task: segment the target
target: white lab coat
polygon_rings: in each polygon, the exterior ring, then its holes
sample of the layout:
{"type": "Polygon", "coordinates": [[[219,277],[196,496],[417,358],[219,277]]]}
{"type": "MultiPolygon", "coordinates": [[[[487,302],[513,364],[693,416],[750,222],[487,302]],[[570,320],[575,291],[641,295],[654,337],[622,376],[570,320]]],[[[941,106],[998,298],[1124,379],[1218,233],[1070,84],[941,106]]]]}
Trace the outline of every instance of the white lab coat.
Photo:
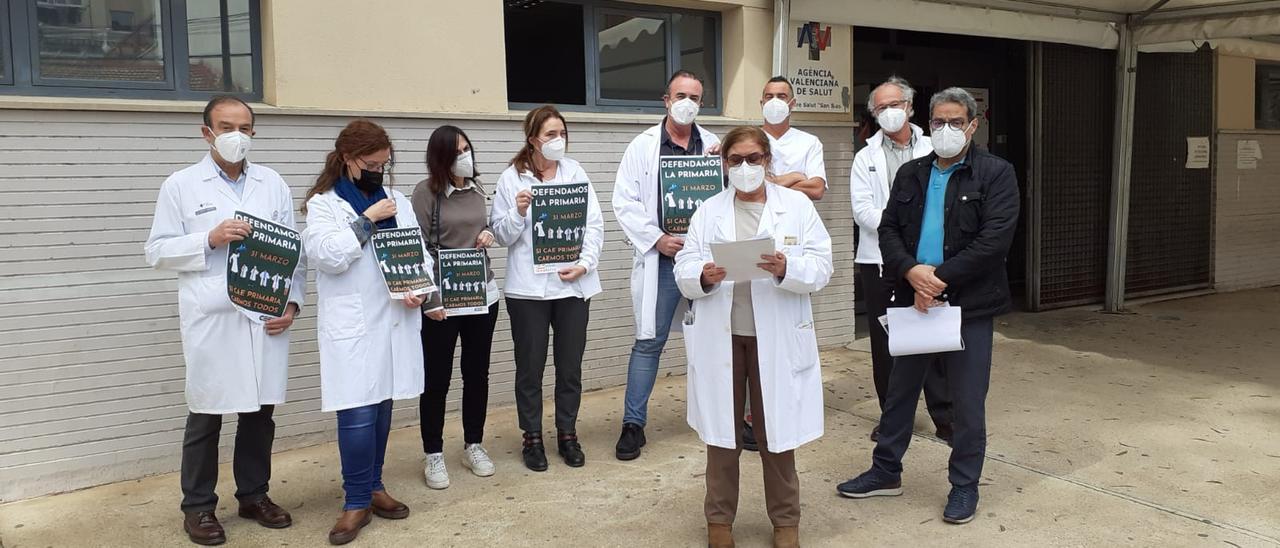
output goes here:
{"type": "Polygon", "coordinates": [[[567,296],[548,294],[549,289],[554,293],[572,292],[572,296],[589,299],[602,291],[598,268],[604,240],[604,222],[594,186],[579,163],[569,158],[563,158],[558,163],[556,176],[550,181],[539,181],[532,172],[517,173],[515,166],[510,166],[499,176],[489,222],[497,243],[508,248],[504,293],[509,297],[537,300],[545,300],[567,296]],[[568,285],[560,281],[557,273],[535,274],[533,260],[533,223],[529,220],[532,213],[532,204],[523,216],[519,214],[515,198],[519,192],[530,189],[534,184],[565,183],[586,181],[589,186],[588,208],[582,247],[577,265],[586,267],[587,273],[568,285]]]}
{"type": "MultiPolygon", "coordinates": [[[[767,198],[756,235],[772,235],[776,248],[787,254],[787,268],[784,280],[766,279],[750,281],[759,356],[760,379],[769,451],[778,453],[792,450],[823,435],[823,393],[819,357],[809,294],[825,288],[833,273],[831,239],[810,199],[801,192],[767,183],[767,198]]],[[[694,214],[684,248],[676,256],[675,278],[684,296],[693,299],[692,322],[683,325],[688,362],[687,396],[688,422],[706,444],[734,449],[741,418],[733,412],[733,375],[730,320],[734,282],[723,282],[705,290],[700,282],[703,266],[712,261],[711,242],[735,240],[734,190],[728,189],[709,200],[694,214]]]]}
{"type": "MultiPolygon", "coordinates": [[[[186,399],[191,413],[223,414],[259,411],[261,406],[285,403],[290,332],[268,337],[262,324],[251,319],[232,305],[228,295],[226,276],[228,245],[210,250],[207,233],[238,210],[291,227],[295,227],[291,190],[275,170],[246,162],[243,196],[239,197],[221,177],[213,159],[207,154],[201,162],[172,174],[161,186],[151,230],[145,249],[147,261],[153,268],[178,272],[178,309],[186,372],[186,399]]],[[[306,286],[306,257],[303,253],[290,287],[289,301],[302,307],[306,286]]]]}
{"type": "MultiPolygon", "coordinates": [[[[868,139],[866,146],[855,155],[850,177],[852,207],[855,221],[859,228],[859,238],[855,262],[862,264],[883,264],[878,242],[878,230],[882,213],[886,206],[890,190],[896,173],[889,173],[886,155],[883,149],[884,132],[881,130],[868,139]]],[[[924,135],[921,127],[911,124],[914,141],[912,158],[917,159],[933,153],[930,137],[924,135]]]]}
{"type": "MultiPolygon", "coordinates": [[[[633,139],[627,148],[618,167],[612,198],[612,206],[617,220],[634,251],[630,285],[633,307],[636,340],[648,340],[656,337],[656,323],[659,252],[656,247],[657,241],[664,233],[659,223],[658,213],[660,196],[657,191],[659,162],[661,147],[661,123],[648,129],[633,139]]],[[[694,126],[699,130],[704,151],[720,142],[718,137],[700,126],[694,126]]],[[[682,316],[685,305],[683,300],[675,313],[677,318],[682,316]]]]}
{"type": "MultiPolygon", "coordinates": [[[[361,245],[350,225],[359,215],[348,202],[331,190],[312,197],[307,204],[307,225],[303,233],[304,242],[317,269],[318,334],[321,368],[322,411],[335,411],[375,404],[385,400],[418,398],[424,390],[424,361],[420,337],[422,310],[406,307],[401,300],[391,298],[370,241],[361,245]]],[[[397,204],[396,222],[399,229],[419,226],[410,201],[399,191],[388,189],[388,194],[397,204]]],[[[434,262],[423,247],[428,272],[434,272],[434,262]]]]}

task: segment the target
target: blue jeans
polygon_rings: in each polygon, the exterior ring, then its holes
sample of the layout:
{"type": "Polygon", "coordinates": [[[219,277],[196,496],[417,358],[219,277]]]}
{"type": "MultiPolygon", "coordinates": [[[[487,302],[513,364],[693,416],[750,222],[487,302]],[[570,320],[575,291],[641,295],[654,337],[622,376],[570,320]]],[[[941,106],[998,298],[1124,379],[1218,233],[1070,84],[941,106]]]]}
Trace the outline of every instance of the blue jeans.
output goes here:
{"type": "Polygon", "coordinates": [[[345,495],[344,511],[365,509],[370,507],[373,492],[386,490],[381,479],[392,416],[392,400],[388,399],[380,403],[361,407],[337,411],[338,431],[338,440],[345,495]]]}
{"type": "Polygon", "coordinates": [[[631,351],[628,367],[628,374],[623,422],[644,426],[647,421],[647,407],[658,373],[659,359],[667,341],[675,312],[682,296],[676,284],[673,271],[675,259],[660,254],[658,265],[658,279],[655,330],[654,339],[636,340],[631,351]]]}

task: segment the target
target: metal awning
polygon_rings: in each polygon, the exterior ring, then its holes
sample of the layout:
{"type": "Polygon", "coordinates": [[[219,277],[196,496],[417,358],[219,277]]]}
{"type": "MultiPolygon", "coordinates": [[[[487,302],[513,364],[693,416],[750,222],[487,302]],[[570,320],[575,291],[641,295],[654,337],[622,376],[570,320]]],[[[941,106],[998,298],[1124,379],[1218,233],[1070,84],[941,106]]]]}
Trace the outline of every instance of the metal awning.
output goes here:
{"type": "Polygon", "coordinates": [[[1133,39],[1141,51],[1190,51],[1207,42],[1213,47],[1224,46],[1235,53],[1280,60],[1280,43],[1274,40],[1280,30],[1280,0],[790,0],[790,18],[850,25],[1064,43],[1106,49],[1117,49],[1120,44],[1120,27],[1127,23],[1133,28],[1133,39]]]}

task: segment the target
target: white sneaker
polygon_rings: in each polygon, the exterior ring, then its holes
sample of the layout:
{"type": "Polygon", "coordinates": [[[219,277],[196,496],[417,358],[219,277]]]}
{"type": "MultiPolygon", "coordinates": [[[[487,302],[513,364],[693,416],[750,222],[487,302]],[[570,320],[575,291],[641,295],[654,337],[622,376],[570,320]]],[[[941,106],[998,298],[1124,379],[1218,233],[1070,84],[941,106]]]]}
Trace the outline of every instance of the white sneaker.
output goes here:
{"type": "Polygon", "coordinates": [[[449,478],[444,458],[443,453],[432,453],[427,455],[426,466],[424,472],[425,479],[428,487],[439,490],[448,488],[450,484],[449,478]]]}
{"type": "Polygon", "coordinates": [[[463,465],[472,471],[476,476],[485,477],[492,476],[495,472],[495,466],[484,448],[479,444],[466,444],[463,460],[463,465]]]}

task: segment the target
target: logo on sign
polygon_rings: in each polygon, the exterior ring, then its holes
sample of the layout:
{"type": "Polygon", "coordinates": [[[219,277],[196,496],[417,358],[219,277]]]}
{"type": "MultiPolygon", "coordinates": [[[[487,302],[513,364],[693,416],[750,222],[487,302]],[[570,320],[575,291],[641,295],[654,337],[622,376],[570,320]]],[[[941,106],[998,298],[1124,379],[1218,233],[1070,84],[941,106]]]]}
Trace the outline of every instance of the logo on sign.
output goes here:
{"type": "Polygon", "coordinates": [[[824,30],[818,22],[810,22],[798,28],[797,43],[797,48],[803,47],[807,44],[809,48],[809,59],[813,61],[819,61],[821,56],[821,52],[831,45],[831,27],[827,26],[824,30]]]}

